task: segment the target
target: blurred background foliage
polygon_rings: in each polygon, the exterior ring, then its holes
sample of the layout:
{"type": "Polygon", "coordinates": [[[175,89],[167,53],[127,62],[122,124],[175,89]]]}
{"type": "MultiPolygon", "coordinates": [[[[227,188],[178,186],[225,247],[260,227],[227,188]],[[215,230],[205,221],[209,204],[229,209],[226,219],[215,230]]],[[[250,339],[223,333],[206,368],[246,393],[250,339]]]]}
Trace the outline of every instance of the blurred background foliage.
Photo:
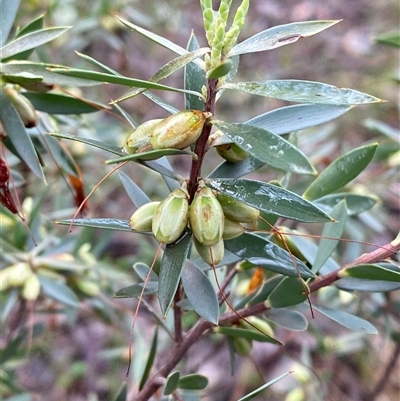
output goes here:
{"type": "MultiPolygon", "coordinates": [[[[21,221],[16,223],[2,208],[2,233],[12,236],[13,243],[44,269],[65,275],[72,293],[65,294],[64,304],[58,303],[61,295],[47,292],[34,312],[24,303],[17,310],[9,297],[2,299],[2,326],[7,318],[8,330],[2,330],[2,346],[8,343],[7,367],[2,367],[3,397],[25,391],[26,400],[109,400],[118,391],[126,370],[128,337],[135,300],[113,300],[115,291],[136,279],[131,265],[139,260],[150,264],[156,247],[154,239],[135,234],[74,228],[70,234],[67,228],[54,226],[53,221],[71,217],[76,209],[70,192],[51,156],[44,156],[47,187],[28,171],[23,174],[25,184],[18,189],[26,215],[34,224],[31,229],[40,246],[37,250],[21,221]]],[[[390,159],[400,148],[397,135],[399,127],[398,69],[399,65],[398,49],[378,43],[373,38],[398,27],[399,1],[376,2],[365,0],[320,2],[316,0],[252,1],[241,40],[269,27],[294,21],[321,19],[344,19],[340,24],[316,36],[276,50],[242,57],[237,80],[281,79],[288,78],[320,81],[341,87],[350,87],[386,100],[383,104],[358,107],[333,123],[305,131],[299,138],[299,146],[314,157],[313,162],[322,168],[343,153],[368,141],[380,141],[380,146],[372,166],[356,180],[359,191],[378,193],[381,201],[374,209],[352,219],[348,227],[347,238],[383,244],[393,239],[399,228],[399,159],[390,159]]],[[[400,388],[399,375],[391,374],[381,391],[377,391],[391,358],[400,352],[398,339],[391,342],[390,334],[399,330],[400,310],[386,310],[388,296],[400,305],[398,291],[390,294],[372,293],[363,298],[363,302],[352,306],[379,328],[380,336],[367,336],[350,332],[319,316],[317,323],[311,322],[308,332],[296,333],[275,326],[278,337],[286,343],[285,352],[267,343],[256,343],[252,357],[237,358],[236,375],[229,377],[229,358],[226,345],[218,335],[202,340],[191,349],[186,360],[185,371],[205,374],[210,380],[209,395],[204,400],[235,400],[250,390],[288,370],[296,372],[264,393],[259,399],[295,401],[320,399],[322,393],[331,400],[390,401],[396,399],[400,388]]],[[[56,63],[81,68],[89,67],[84,60],[75,55],[75,51],[87,54],[126,76],[147,79],[175,55],[128,30],[114,17],[118,15],[155,32],[185,47],[192,29],[205,46],[198,0],[148,1],[130,1],[24,0],[15,19],[21,27],[44,12],[47,26],[72,25],[71,31],[35,51],[30,60],[56,63]]],[[[103,112],[79,116],[56,116],[60,133],[94,138],[120,147],[130,129],[112,113],[103,112]]],[[[86,213],[91,216],[129,219],[134,208],[116,175],[108,178],[92,196],[86,213]]],[[[241,123],[254,116],[284,105],[281,101],[238,94],[222,98],[217,107],[218,117],[241,123]]],[[[71,141],[68,146],[82,172],[86,194],[111,168],[104,165],[105,153],[71,141]]],[[[136,382],[149,348],[152,335],[153,316],[145,311],[140,317],[134,332],[135,353],[133,375],[136,382]]],[[[151,198],[160,199],[169,194],[159,176],[137,166],[124,168],[151,198]]],[[[141,95],[122,104],[137,122],[165,116],[165,112],[141,95]]],[[[109,84],[73,92],[106,104],[122,94],[122,89],[109,84]]],[[[332,288],[326,288],[319,296],[349,306],[353,300],[349,294],[332,288]]],[[[341,247],[341,263],[348,262],[361,252],[358,243],[341,247]]],[[[184,108],[181,95],[170,92],[161,95],[179,108],[184,108]]],[[[187,174],[189,166],[187,159],[176,158],[172,161],[177,171],[187,174]]],[[[164,80],[166,85],[181,87],[182,71],[164,80]]],[[[251,176],[267,180],[275,178],[270,170],[261,169],[251,176]]],[[[210,170],[215,166],[213,152],[209,152],[207,165],[210,170]]],[[[8,156],[10,167],[18,164],[18,159],[8,156]]],[[[17,185],[21,179],[15,173],[14,180],[17,185]]],[[[191,317],[189,313],[185,318],[189,326],[191,317]]]]}

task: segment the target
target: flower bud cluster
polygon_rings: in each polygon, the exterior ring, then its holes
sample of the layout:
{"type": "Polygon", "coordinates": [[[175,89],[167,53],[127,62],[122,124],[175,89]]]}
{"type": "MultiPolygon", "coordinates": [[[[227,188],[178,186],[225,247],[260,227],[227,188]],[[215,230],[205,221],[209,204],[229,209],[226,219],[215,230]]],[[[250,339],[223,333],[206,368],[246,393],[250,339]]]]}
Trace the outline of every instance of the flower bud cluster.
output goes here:
{"type": "Polygon", "coordinates": [[[155,119],[147,121],[140,125],[129,135],[125,141],[124,146],[125,151],[130,154],[145,151],[172,148],[182,150],[194,143],[199,137],[206,121],[211,115],[210,113],[197,110],[183,110],[164,119],[155,119]]]}
{"type": "Polygon", "coordinates": [[[195,194],[192,202],[189,207],[189,196],[185,188],[173,190],[162,202],[150,202],[138,208],[133,214],[130,220],[130,226],[134,231],[143,232],[151,232],[158,241],[165,244],[172,244],[180,238],[186,229],[190,228],[194,236],[193,241],[197,252],[205,262],[211,265],[216,265],[222,261],[224,256],[224,240],[230,240],[243,234],[245,230],[243,223],[254,223],[259,217],[258,210],[224,194],[215,192],[200,181],[198,190],[195,194]]]}

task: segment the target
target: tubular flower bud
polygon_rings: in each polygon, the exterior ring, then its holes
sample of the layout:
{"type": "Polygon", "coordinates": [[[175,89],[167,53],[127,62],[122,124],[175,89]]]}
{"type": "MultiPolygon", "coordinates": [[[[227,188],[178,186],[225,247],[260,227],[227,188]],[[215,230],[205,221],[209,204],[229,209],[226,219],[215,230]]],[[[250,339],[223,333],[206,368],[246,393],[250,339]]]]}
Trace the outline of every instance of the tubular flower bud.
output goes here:
{"type": "Polygon", "coordinates": [[[27,98],[20,94],[14,89],[10,87],[4,87],[4,90],[13,104],[19,115],[23,123],[26,128],[31,128],[37,126],[37,119],[36,110],[32,104],[27,98]]]}
{"type": "Polygon", "coordinates": [[[194,235],[198,242],[199,242],[203,245],[211,246],[216,244],[221,240],[224,228],[224,214],[221,206],[217,199],[210,188],[203,186],[195,195],[193,201],[190,207],[189,218],[190,225],[194,235]]]}
{"type": "Polygon", "coordinates": [[[189,204],[187,194],[183,189],[176,189],[170,193],[170,195],[159,204],[156,209],[153,217],[152,226],[152,231],[156,239],[160,242],[166,244],[174,243],[183,233],[187,226],[188,220],[189,204]]]}
{"type": "Polygon", "coordinates": [[[228,240],[236,238],[243,234],[245,231],[245,227],[239,222],[230,219],[225,216],[224,224],[223,237],[224,240],[228,240]]]}
{"type": "Polygon", "coordinates": [[[32,273],[26,280],[22,288],[21,294],[24,299],[28,301],[33,301],[37,299],[40,293],[40,288],[41,288],[39,279],[38,279],[37,275],[32,273]]]}
{"type": "Polygon", "coordinates": [[[223,260],[224,254],[224,243],[223,238],[214,245],[210,246],[204,245],[198,242],[194,236],[194,244],[197,251],[199,255],[205,262],[211,266],[215,266],[219,264],[223,260]]]}
{"type": "Polygon", "coordinates": [[[145,122],[140,125],[130,134],[128,136],[125,141],[124,145],[124,149],[127,153],[132,154],[142,149],[150,146],[150,139],[153,132],[155,128],[163,119],[153,119],[145,122]]]}
{"type": "Polygon", "coordinates": [[[161,202],[150,202],[143,205],[136,210],[131,216],[129,224],[132,229],[139,232],[152,232],[152,222],[155,211],[158,206],[161,202]]]}
{"type": "Polygon", "coordinates": [[[252,350],[252,340],[246,338],[240,337],[234,337],[233,342],[234,349],[236,353],[244,357],[250,355],[250,354],[252,350]]]}
{"type": "Polygon", "coordinates": [[[201,133],[206,119],[211,116],[211,114],[196,110],[184,110],[168,117],[155,127],[150,140],[151,144],[154,149],[163,149],[167,148],[184,149],[196,141],[201,133]]]}
{"type": "Polygon", "coordinates": [[[225,216],[235,221],[245,223],[249,223],[253,222],[257,220],[260,214],[259,210],[254,208],[239,201],[229,196],[222,193],[217,193],[217,198],[221,205],[225,216]]]}
{"type": "Polygon", "coordinates": [[[238,146],[237,144],[233,143],[228,143],[230,144],[225,144],[216,146],[216,150],[219,155],[220,156],[226,160],[232,163],[235,163],[240,162],[246,159],[250,156],[250,153],[249,153],[238,146]]]}
{"type": "Polygon", "coordinates": [[[22,286],[26,281],[32,274],[32,271],[28,263],[24,262],[20,262],[16,264],[8,267],[9,268],[4,269],[3,272],[8,271],[7,276],[7,280],[10,287],[15,287],[22,286]]]}

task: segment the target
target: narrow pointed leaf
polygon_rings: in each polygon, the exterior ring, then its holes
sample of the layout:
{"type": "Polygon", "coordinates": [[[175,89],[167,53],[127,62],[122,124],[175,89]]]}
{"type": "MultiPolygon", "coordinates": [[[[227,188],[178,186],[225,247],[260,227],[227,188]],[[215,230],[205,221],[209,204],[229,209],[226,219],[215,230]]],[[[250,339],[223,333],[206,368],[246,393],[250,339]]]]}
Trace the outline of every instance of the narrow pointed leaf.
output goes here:
{"type": "Polygon", "coordinates": [[[215,324],[218,324],[219,310],[219,305],[217,297],[213,287],[207,275],[196,265],[192,261],[187,261],[182,274],[182,281],[185,292],[194,309],[202,318],[215,324]]]}
{"type": "Polygon", "coordinates": [[[148,294],[156,294],[159,286],[157,282],[148,282],[146,285],[145,289],[143,291],[143,287],[144,283],[140,283],[128,286],[119,290],[115,293],[114,298],[133,298],[140,297],[141,294],[147,295],[148,294]]]}
{"type": "Polygon", "coordinates": [[[287,329],[295,331],[303,331],[307,329],[308,325],[307,319],[299,312],[288,309],[282,308],[278,310],[274,309],[267,310],[264,314],[266,317],[275,323],[287,329]]]}
{"type": "Polygon", "coordinates": [[[239,178],[259,169],[266,164],[252,157],[250,157],[238,163],[233,163],[226,161],[222,163],[213,170],[207,178],[239,178]]]}
{"type": "Polygon", "coordinates": [[[69,27],[56,27],[52,28],[47,28],[29,33],[25,35],[21,36],[10,42],[1,49],[1,58],[4,59],[9,58],[24,51],[32,49],[42,45],[56,38],[71,28],[69,27]]]}
{"type": "Polygon", "coordinates": [[[220,326],[213,328],[214,332],[232,337],[240,338],[244,338],[249,340],[253,340],[259,342],[266,342],[276,344],[282,344],[273,338],[268,336],[264,334],[259,331],[241,328],[231,327],[220,326]]]}
{"type": "Polygon", "coordinates": [[[39,274],[38,276],[43,292],[49,297],[65,305],[70,306],[75,308],[79,307],[79,299],[75,294],[64,282],[45,276],[39,274]]]}
{"type": "Polygon", "coordinates": [[[367,166],[372,159],[378,146],[378,143],[372,143],[355,149],[341,156],[330,164],[326,169],[322,171],[315,181],[307,188],[303,195],[304,198],[310,200],[314,200],[329,194],[346,185],[360,174],[367,166]]]}
{"type": "Polygon", "coordinates": [[[225,242],[225,248],[227,249],[241,258],[257,266],[288,276],[292,276],[296,277],[300,274],[303,278],[312,278],[315,276],[305,264],[283,249],[271,242],[257,235],[249,233],[245,233],[237,238],[225,242]]]}
{"type": "Polygon", "coordinates": [[[321,238],[312,268],[313,273],[317,273],[329,258],[339,242],[344,230],[347,218],[347,210],[346,201],[342,200],[334,207],[329,215],[337,221],[330,223],[326,223],[323,229],[322,233],[322,237],[338,238],[338,240],[334,240],[326,238],[321,238]]]}
{"type": "Polygon", "coordinates": [[[31,21],[26,25],[18,31],[17,37],[19,37],[31,32],[37,31],[42,29],[43,27],[45,14],[43,14],[38,16],[38,17],[31,21]]]}
{"type": "Polygon", "coordinates": [[[180,182],[182,181],[182,177],[175,173],[172,169],[171,165],[166,157],[163,157],[155,161],[141,162],[142,165],[160,173],[168,188],[172,191],[180,187],[180,182]]]}
{"type": "Polygon", "coordinates": [[[361,279],[350,277],[345,277],[335,282],[335,286],[341,289],[349,291],[355,291],[378,292],[389,292],[394,291],[400,289],[400,283],[391,281],[377,280],[361,279]]]}
{"type": "Polygon", "coordinates": [[[148,358],[147,359],[146,365],[141,379],[139,387],[139,391],[143,388],[148,378],[149,374],[154,362],[157,348],[158,341],[158,327],[156,327],[148,358]]]}
{"type": "Polygon", "coordinates": [[[279,99],[291,102],[314,104],[337,105],[346,106],[382,102],[382,100],[373,96],[354,90],[346,88],[338,88],[335,86],[318,82],[297,80],[270,80],[266,81],[254,81],[234,83],[227,83],[221,86],[225,89],[237,90],[255,95],[279,99]]]}
{"type": "Polygon", "coordinates": [[[290,306],[299,304],[307,300],[307,297],[304,290],[308,287],[299,278],[295,277],[285,277],[270,295],[265,303],[266,306],[272,308],[282,308],[290,306]]]}
{"type": "Polygon", "coordinates": [[[167,379],[164,390],[164,395],[169,395],[173,393],[178,387],[180,375],[180,373],[179,371],[175,371],[167,377],[167,379]]]}
{"type": "Polygon", "coordinates": [[[4,91],[0,87],[0,119],[8,136],[9,139],[22,159],[28,166],[40,179],[45,180],[43,172],[37,155],[31,139],[26,130],[17,111],[4,91]]]}
{"type": "Polygon", "coordinates": [[[393,270],[387,269],[379,265],[371,264],[364,264],[362,265],[358,265],[347,268],[339,272],[339,277],[350,277],[363,279],[374,280],[387,281],[400,283],[400,270],[393,270]]]}
{"type": "Polygon", "coordinates": [[[112,400],[113,401],[126,401],[127,395],[127,384],[125,381],[120,387],[116,394],[112,400]]]}
{"type": "Polygon", "coordinates": [[[146,195],[138,185],[128,176],[124,172],[118,171],[119,177],[123,185],[125,190],[135,206],[138,208],[143,205],[147,203],[151,202],[150,198],[146,195]]]}
{"type": "Polygon", "coordinates": [[[216,190],[232,197],[258,209],[265,212],[295,220],[307,222],[326,222],[332,220],[326,213],[298,195],[292,192],[278,186],[260,181],[243,179],[214,179],[207,180],[206,184],[216,190]]]}
{"type": "Polygon", "coordinates": [[[153,282],[158,282],[158,276],[149,266],[142,262],[138,262],[133,265],[134,270],[143,281],[146,281],[148,276],[150,276],[149,277],[148,281],[153,282]]]}
{"type": "Polygon", "coordinates": [[[252,399],[258,395],[263,391],[277,382],[283,378],[289,375],[292,372],[288,372],[266,383],[255,390],[254,391],[239,399],[238,401],[248,401],[252,399]]]}
{"type": "Polygon", "coordinates": [[[242,124],[231,123],[214,119],[212,124],[218,128],[234,142],[257,159],[262,162],[280,169],[300,174],[315,174],[316,171],[310,160],[298,149],[293,145],[281,137],[261,128],[242,124]]]}
{"type": "Polygon", "coordinates": [[[121,76],[122,75],[110,67],[89,56],[79,52],[76,52],[77,55],[87,61],[93,65],[97,66],[99,69],[107,73],[109,73],[115,75],[121,76]]]}
{"type": "Polygon", "coordinates": [[[104,163],[109,164],[114,164],[123,162],[128,161],[135,161],[139,160],[144,161],[148,161],[158,159],[164,156],[173,155],[189,155],[193,156],[194,154],[193,152],[176,149],[172,148],[167,148],[169,149],[165,149],[153,150],[144,152],[140,152],[123,156],[115,159],[108,160],[104,163]]]}
{"type": "Polygon", "coordinates": [[[120,231],[124,231],[133,232],[129,224],[129,220],[125,220],[106,218],[79,218],[74,220],[70,219],[66,220],[60,220],[55,222],[56,224],[77,226],[97,228],[113,230],[120,231]]]}
{"type": "Polygon", "coordinates": [[[358,317],[347,312],[334,309],[319,305],[313,304],[313,308],[321,313],[345,327],[351,330],[368,334],[378,334],[377,330],[372,324],[365,320],[358,317]]]}
{"type": "Polygon", "coordinates": [[[396,31],[398,32],[391,32],[382,34],[373,38],[376,42],[381,43],[395,47],[400,48],[400,31],[396,31]]]}
{"type": "Polygon", "coordinates": [[[365,194],[361,195],[348,192],[342,193],[336,193],[322,197],[315,201],[314,204],[329,213],[333,208],[337,204],[342,200],[346,201],[347,210],[347,214],[350,216],[359,214],[365,211],[370,209],[378,202],[379,198],[375,195],[365,194]]]}
{"type": "Polygon", "coordinates": [[[263,302],[265,302],[269,296],[275,289],[280,283],[283,279],[285,277],[279,276],[274,276],[263,283],[261,287],[257,292],[255,296],[246,304],[246,306],[250,306],[263,302]]]}
{"type": "Polygon", "coordinates": [[[1,7],[0,20],[0,46],[3,46],[6,41],[8,37],[12,27],[20,4],[20,0],[1,0],[0,7],[1,7]]]}
{"type": "Polygon", "coordinates": [[[187,230],[179,240],[175,244],[167,245],[165,249],[161,264],[159,279],[159,291],[158,293],[160,305],[163,316],[166,316],[175,294],[178,287],[181,276],[190,247],[192,236],[187,230]]]}
{"type": "Polygon", "coordinates": [[[269,50],[283,46],[297,41],[298,39],[308,37],[318,33],[340,22],[339,20],[323,20],[319,21],[311,21],[291,23],[270,28],[257,34],[238,44],[232,48],[228,55],[229,56],[251,53],[269,50]]]}
{"type": "MultiPolygon", "coordinates": [[[[157,105],[161,107],[167,111],[172,114],[177,114],[180,110],[175,107],[168,102],[151,92],[151,91],[148,90],[142,94],[152,101],[157,105]]],[[[187,93],[184,94],[187,95],[187,93]]]]}
{"type": "MultiPolygon", "coordinates": [[[[239,66],[240,57],[238,56],[233,56],[229,58],[231,60],[233,65],[231,69],[227,75],[223,78],[225,83],[226,82],[230,82],[233,80],[237,73],[239,66]]],[[[222,96],[225,91],[224,89],[220,87],[217,94],[216,101],[222,96]]]]}
{"type": "Polygon", "coordinates": [[[201,390],[206,388],[208,384],[208,380],[205,376],[198,374],[189,374],[191,375],[187,375],[180,378],[178,384],[178,388],[184,389],[187,390],[201,390]]]}

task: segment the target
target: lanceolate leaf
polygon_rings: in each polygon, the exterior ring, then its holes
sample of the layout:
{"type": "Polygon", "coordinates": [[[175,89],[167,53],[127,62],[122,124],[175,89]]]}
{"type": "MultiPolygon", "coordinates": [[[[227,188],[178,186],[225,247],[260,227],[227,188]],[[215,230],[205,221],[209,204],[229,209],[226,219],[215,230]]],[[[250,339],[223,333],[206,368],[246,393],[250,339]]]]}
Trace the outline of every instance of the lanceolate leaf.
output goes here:
{"type": "Polygon", "coordinates": [[[129,225],[129,220],[123,220],[107,218],[79,218],[74,220],[70,219],[66,220],[60,220],[55,222],[56,224],[65,225],[79,226],[106,229],[120,231],[124,231],[133,232],[129,225]]]}
{"type": "Polygon", "coordinates": [[[13,25],[19,6],[21,0],[1,0],[0,7],[1,7],[0,20],[0,47],[5,43],[13,25]]]}
{"type": "Polygon", "coordinates": [[[288,171],[301,174],[315,174],[316,171],[310,160],[297,148],[281,137],[263,129],[245,124],[238,124],[217,120],[213,120],[213,125],[220,129],[223,133],[258,160],[274,167],[288,171]]]}
{"type": "Polygon", "coordinates": [[[145,194],[139,186],[124,173],[120,171],[118,171],[119,178],[120,178],[125,190],[135,206],[138,208],[143,205],[147,203],[151,202],[150,198],[145,194]]]}
{"type": "Polygon", "coordinates": [[[214,332],[226,335],[231,337],[244,338],[260,342],[267,342],[275,344],[281,344],[277,340],[262,333],[258,331],[249,329],[231,327],[219,326],[221,327],[214,328],[214,332]]]}
{"type": "Polygon", "coordinates": [[[348,216],[359,214],[371,208],[378,202],[379,198],[374,195],[370,194],[365,194],[361,195],[348,192],[342,193],[336,193],[329,195],[320,198],[314,202],[317,206],[329,213],[335,205],[339,203],[342,200],[346,200],[347,212],[348,216]]]}
{"type": "Polygon", "coordinates": [[[342,200],[334,207],[329,215],[337,221],[330,223],[326,223],[322,232],[322,237],[319,243],[318,250],[314,262],[312,266],[312,271],[316,274],[328,259],[339,242],[339,240],[328,239],[323,237],[337,238],[340,239],[342,235],[343,231],[345,227],[347,216],[347,212],[346,201],[342,200]]]}
{"type": "Polygon", "coordinates": [[[45,180],[43,172],[37,155],[31,139],[26,130],[17,111],[2,88],[0,88],[0,119],[8,136],[9,139],[22,159],[29,167],[40,179],[45,180]]]}
{"type": "Polygon", "coordinates": [[[6,45],[0,50],[0,54],[2,59],[9,58],[24,51],[32,49],[44,44],[56,38],[71,28],[69,27],[56,27],[54,28],[48,28],[32,32],[17,38],[6,45]]]}
{"type": "Polygon", "coordinates": [[[141,160],[144,161],[155,160],[168,155],[193,155],[193,153],[188,151],[181,150],[177,149],[169,148],[167,149],[161,149],[135,153],[133,154],[125,155],[116,159],[107,160],[105,164],[113,164],[120,163],[126,161],[137,161],[141,160]]]}
{"type": "Polygon", "coordinates": [[[207,178],[239,178],[259,169],[266,164],[252,157],[250,157],[238,163],[233,163],[226,161],[222,163],[213,170],[207,178]]]}
{"type": "Polygon", "coordinates": [[[347,312],[334,309],[318,305],[313,304],[313,308],[326,316],[347,328],[352,330],[369,334],[378,334],[377,330],[372,324],[365,320],[358,317],[347,312]]]}
{"type": "Polygon", "coordinates": [[[156,282],[148,282],[145,289],[143,291],[143,283],[136,284],[123,288],[119,290],[115,293],[114,298],[132,298],[139,297],[142,293],[146,295],[149,294],[153,294],[157,293],[158,289],[158,283],[156,282]]]}
{"type": "Polygon", "coordinates": [[[326,29],[339,22],[338,20],[326,21],[320,20],[322,21],[311,21],[291,23],[274,27],[261,32],[234,46],[226,57],[269,50],[283,46],[297,41],[298,39],[314,35],[326,29]]]}
{"type": "Polygon", "coordinates": [[[303,195],[304,198],[310,200],[314,200],[326,195],[330,194],[336,190],[344,186],[360,174],[367,166],[372,159],[378,146],[378,143],[372,143],[355,149],[343,155],[330,164],[306,190],[303,195]]]}
{"type": "Polygon", "coordinates": [[[347,268],[339,272],[339,277],[350,277],[363,279],[374,280],[387,281],[400,283],[400,270],[395,270],[387,269],[381,266],[372,264],[365,264],[363,265],[358,265],[347,268]]]}
{"type": "Polygon", "coordinates": [[[307,329],[308,325],[307,319],[299,312],[287,309],[281,308],[279,310],[273,309],[267,310],[264,315],[269,319],[275,323],[287,329],[295,331],[303,331],[307,329]]]}
{"type": "Polygon", "coordinates": [[[400,289],[400,283],[391,281],[377,280],[361,279],[349,277],[345,277],[335,282],[335,286],[341,289],[349,291],[356,291],[379,292],[387,292],[394,291],[400,289]]]}
{"type": "Polygon", "coordinates": [[[207,180],[206,184],[216,190],[241,201],[262,211],[295,220],[307,222],[326,222],[332,220],[325,212],[305,200],[296,194],[278,186],[260,181],[243,179],[214,179],[207,180]]]}
{"type": "Polygon", "coordinates": [[[225,248],[227,249],[241,258],[257,266],[288,276],[292,276],[296,277],[300,274],[303,278],[312,278],[315,276],[305,264],[283,249],[271,242],[257,235],[249,233],[245,233],[237,238],[225,242],[225,248]]]}
{"type": "Polygon", "coordinates": [[[175,244],[167,245],[165,249],[161,264],[159,279],[159,293],[158,293],[161,310],[165,317],[167,313],[177,289],[189,250],[191,242],[192,236],[187,230],[180,239],[175,244]]]}
{"type": "Polygon", "coordinates": [[[218,325],[219,305],[217,297],[213,287],[207,275],[198,267],[192,262],[188,260],[182,274],[182,282],[186,294],[195,311],[206,320],[218,325]]]}
{"type": "Polygon", "coordinates": [[[140,380],[139,390],[141,390],[145,384],[147,380],[155,358],[158,342],[158,328],[157,325],[155,331],[148,358],[147,359],[146,365],[143,373],[141,381],[140,380]]]}
{"type": "Polygon", "coordinates": [[[44,293],[49,297],[61,303],[75,308],[79,306],[79,299],[75,294],[64,282],[39,274],[38,277],[42,288],[44,293]]]}
{"type": "Polygon", "coordinates": [[[268,81],[256,81],[233,83],[227,83],[221,86],[225,89],[238,90],[255,95],[263,96],[293,102],[315,104],[338,105],[347,106],[371,103],[382,102],[382,100],[373,96],[354,90],[346,88],[341,89],[331,85],[317,82],[297,80],[270,80],[268,81]]]}

